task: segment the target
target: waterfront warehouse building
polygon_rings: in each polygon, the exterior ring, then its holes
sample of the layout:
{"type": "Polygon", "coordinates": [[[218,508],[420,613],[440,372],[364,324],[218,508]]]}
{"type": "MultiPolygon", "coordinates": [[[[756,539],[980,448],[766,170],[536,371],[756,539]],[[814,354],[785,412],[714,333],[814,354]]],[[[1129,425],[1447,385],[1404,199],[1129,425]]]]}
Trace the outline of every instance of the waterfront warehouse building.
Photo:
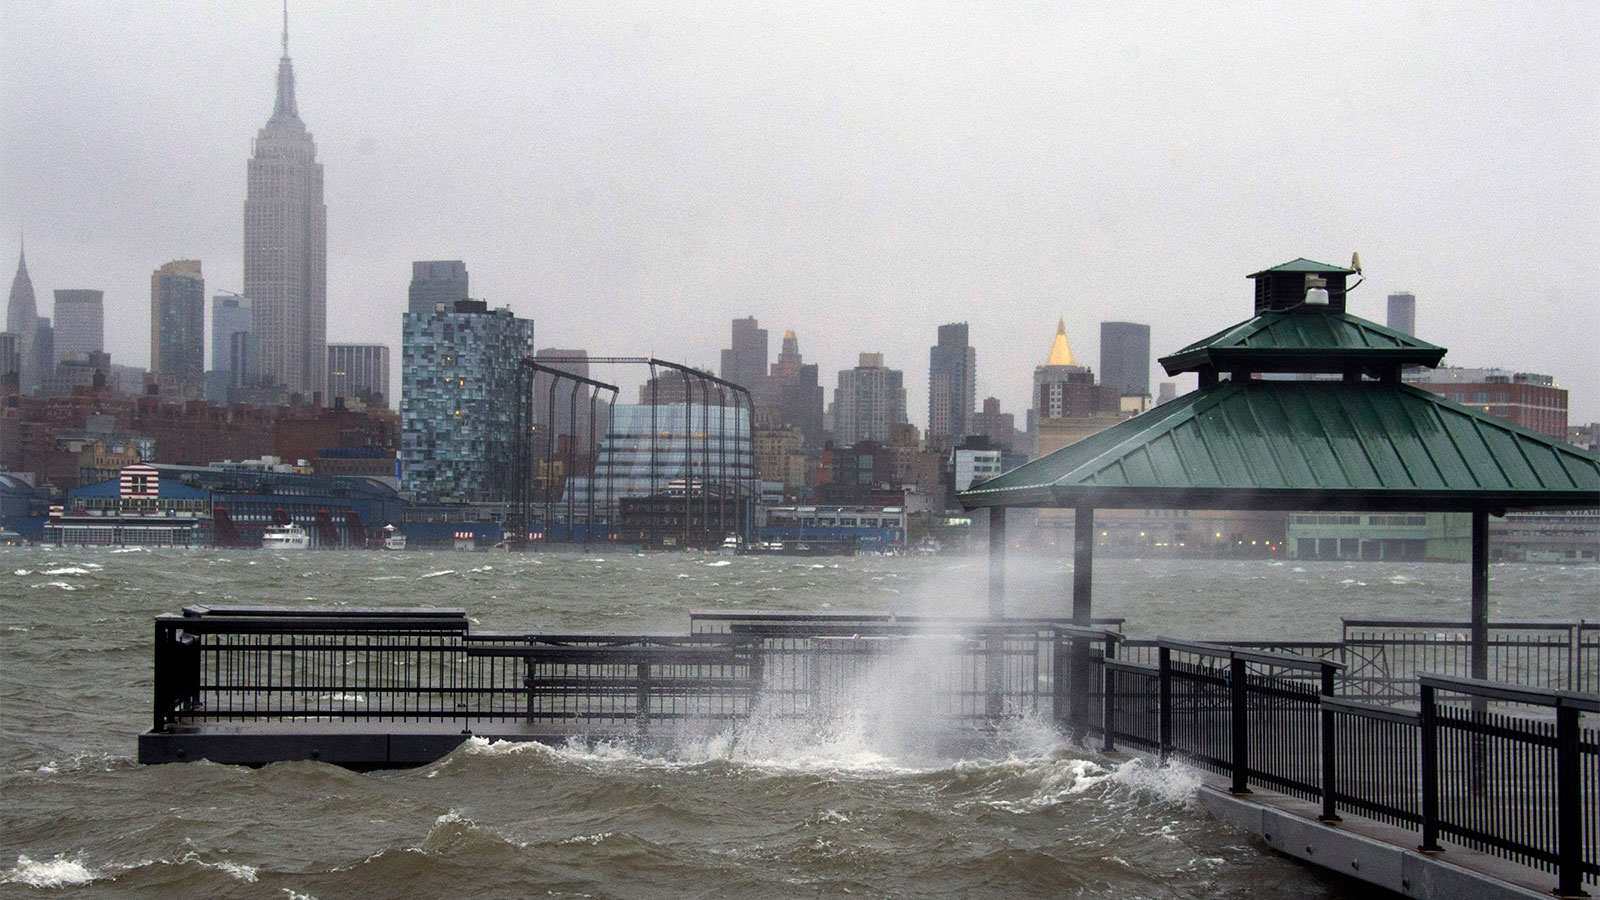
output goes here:
{"type": "Polygon", "coordinates": [[[423,502],[504,502],[513,495],[518,366],[534,349],[534,322],[515,317],[509,309],[489,310],[485,301],[457,301],[451,309],[403,315],[401,476],[403,488],[423,502]]]}

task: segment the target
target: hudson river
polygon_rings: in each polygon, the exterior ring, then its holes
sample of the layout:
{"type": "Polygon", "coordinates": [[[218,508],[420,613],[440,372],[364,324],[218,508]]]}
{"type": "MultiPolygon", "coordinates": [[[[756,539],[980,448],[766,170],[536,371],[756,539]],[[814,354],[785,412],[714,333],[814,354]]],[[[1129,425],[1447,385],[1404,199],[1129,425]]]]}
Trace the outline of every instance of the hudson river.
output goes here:
{"type": "MultiPolygon", "coordinates": [[[[1270,854],[1246,836],[1215,822],[1190,801],[1196,778],[1180,767],[1161,770],[1069,745],[1040,725],[1020,725],[962,759],[902,751],[868,722],[825,735],[760,723],[658,756],[616,746],[554,748],[472,742],[434,766],[363,775],[316,763],[286,763],[255,770],[202,763],[143,768],[134,761],[137,734],[150,726],[152,617],[191,605],[461,606],[482,630],[684,632],[691,609],[828,609],[971,615],[984,609],[984,559],[807,559],[660,555],[48,550],[0,550],[0,896],[201,898],[758,897],[881,897],[1356,898],[1367,891],[1270,854]]],[[[1096,614],[1126,616],[1130,636],[1337,638],[1340,617],[1467,617],[1468,570],[1464,565],[1099,560],[1096,564],[1096,614]]],[[[1593,619],[1600,608],[1600,567],[1494,566],[1490,576],[1494,618],[1593,619]]],[[[1008,578],[1015,615],[1063,615],[1070,606],[1067,562],[1013,557],[1008,578]]]]}

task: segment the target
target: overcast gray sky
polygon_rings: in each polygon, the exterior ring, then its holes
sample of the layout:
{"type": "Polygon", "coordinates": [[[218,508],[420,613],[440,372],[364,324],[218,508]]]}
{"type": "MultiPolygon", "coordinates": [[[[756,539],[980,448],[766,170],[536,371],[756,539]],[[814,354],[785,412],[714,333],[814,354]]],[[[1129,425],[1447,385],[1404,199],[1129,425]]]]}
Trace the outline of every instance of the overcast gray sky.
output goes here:
{"type": "MultiPolygon", "coordinates": [[[[906,371],[911,419],[925,427],[927,359],[936,324],[968,320],[979,363],[978,389],[1023,418],[1031,376],[1063,315],[1079,362],[1097,366],[1100,321],[1148,322],[1157,356],[1250,315],[1249,273],[1300,256],[1342,264],[1358,249],[1369,279],[1351,296],[1352,312],[1382,322],[1387,292],[1415,292],[1419,336],[1450,348],[1448,363],[1551,373],[1570,392],[1573,423],[1600,420],[1600,318],[1590,266],[1600,257],[1600,3],[875,3],[818,1],[760,4],[290,3],[290,41],[301,115],[314,135],[327,180],[329,340],[388,342],[396,357],[411,259],[465,259],[475,294],[535,320],[539,346],[584,347],[597,356],[650,354],[714,368],[732,318],[753,313],[777,340],[791,327],[828,386],[865,349],[906,371]]],[[[149,272],[172,258],[202,259],[208,290],[240,288],[246,158],[272,107],[281,15],[277,2],[7,2],[0,4],[0,242],[7,284],[21,228],[43,316],[57,287],[103,288],[113,361],[148,363],[149,272]]]]}

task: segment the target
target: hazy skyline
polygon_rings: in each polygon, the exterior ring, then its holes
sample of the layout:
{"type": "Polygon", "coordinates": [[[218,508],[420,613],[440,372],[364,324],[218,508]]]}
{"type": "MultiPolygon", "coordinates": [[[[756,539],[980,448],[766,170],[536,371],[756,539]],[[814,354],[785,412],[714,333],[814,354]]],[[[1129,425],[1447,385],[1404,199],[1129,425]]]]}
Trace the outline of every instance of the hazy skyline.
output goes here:
{"type": "MultiPolygon", "coordinates": [[[[537,346],[585,347],[592,355],[653,355],[714,369],[732,318],[753,314],[775,337],[792,328],[828,390],[864,350],[905,371],[910,421],[925,427],[928,353],[939,324],[968,321],[978,366],[977,399],[993,394],[1022,421],[1031,377],[1064,315],[1078,362],[1097,366],[1100,321],[1147,322],[1157,357],[1250,315],[1249,273],[1300,256],[1343,264],[1358,250],[1370,279],[1350,296],[1351,312],[1382,323],[1387,293],[1416,293],[1418,336],[1450,348],[1447,364],[1546,372],[1571,392],[1570,422],[1600,421],[1600,315],[1580,267],[1600,253],[1600,10],[1593,4],[1308,6],[808,5],[803,6],[292,3],[289,41],[301,117],[314,137],[326,176],[328,341],[389,343],[397,361],[412,260],[464,259],[475,295],[535,320],[537,346]]],[[[271,3],[0,4],[0,228],[8,267],[23,227],[41,316],[57,288],[105,290],[107,348],[118,363],[148,365],[150,272],[172,259],[200,259],[209,294],[242,288],[242,211],[250,143],[273,109],[282,8],[271,3]]]]}

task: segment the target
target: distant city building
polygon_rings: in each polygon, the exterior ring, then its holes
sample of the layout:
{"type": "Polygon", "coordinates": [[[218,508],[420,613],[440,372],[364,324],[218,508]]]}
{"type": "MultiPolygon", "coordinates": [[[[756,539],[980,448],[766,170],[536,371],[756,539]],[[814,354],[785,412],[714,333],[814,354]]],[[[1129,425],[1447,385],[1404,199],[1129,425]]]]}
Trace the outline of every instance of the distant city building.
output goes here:
{"type": "Polygon", "coordinates": [[[722,379],[754,390],[762,378],[766,375],[769,355],[768,332],[760,328],[754,316],[732,320],[731,347],[722,351],[720,374],[722,379]]]}
{"type": "Polygon", "coordinates": [[[1567,440],[1568,391],[1556,386],[1552,376],[1493,368],[1471,368],[1443,366],[1438,368],[1406,370],[1402,377],[1405,382],[1441,395],[1457,403],[1474,407],[1536,432],[1562,440],[1567,440]]]}
{"type": "Polygon", "coordinates": [[[970,419],[976,403],[976,355],[968,340],[969,332],[967,322],[940,325],[937,330],[937,344],[930,348],[929,383],[929,425],[925,436],[931,445],[948,446],[970,431],[970,419]]]}
{"type": "Polygon", "coordinates": [[[1150,396],[1150,325],[1125,322],[1102,322],[1100,329],[1100,383],[1114,389],[1122,396],[1150,396]]]}
{"type": "MultiPolygon", "coordinates": [[[[545,434],[554,436],[557,451],[561,451],[563,436],[571,441],[574,452],[585,453],[589,452],[590,404],[593,390],[588,386],[570,379],[560,379],[542,372],[535,375],[533,389],[535,422],[545,434]],[[552,386],[554,386],[554,416],[551,416],[552,386]]],[[[586,349],[542,348],[535,355],[535,362],[580,377],[589,377],[589,367],[586,349]]],[[[535,441],[540,453],[549,447],[546,441],[535,441]]],[[[596,410],[600,416],[605,416],[603,410],[596,410]]]]}
{"type": "Polygon", "coordinates": [[[882,353],[860,353],[857,368],[839,371],[834,398],[834,438],[837,446],[848,446],[868,440],[886,443],[890,439],[892,426],[907,422],[903,371],[884,367],[882,353]]]}
{"type": "Polygon", "coordinates": [[[389,406],[390,347],[378,344],[328,344],[328,401],[343,397],[370,406],[389,406]]]}
{"type": "Polygon", "coordinates": [[[401,475],[403,486],[424,502],[502,502],[510,499],[517,478],[512,465],[515,442],[514,429],[518,398],[515,388],[519,362],[533,352],[534,322],[515,317],[508,308],[490,311],[484,301],[458,301],[452,310],[403,314],[401,475]]]}
{"type": "Polygon", "coordinates": [[[8,331],[0,332],[0,391],[4,391],[11,380],[20,378],[20,343],[16,335],[8,331]]]}
{"type": "Polygon", "coordinates": [[[103,292],[99,290],[81,289],[55,290],[54,331],[55,360],[76,359],[87,359],[89,354],[104,351],[104,323],[103,292]]]}
{"type": "Polygon", "coordinates": [[[1416,299],[1414,295],[1408,292],[1401,292],[1388,295],[1387,300],[1387,327],[1411,335],[1415,335],[1415,313],[1416,299]]]}
{"type": "Polygon", "coordinates": [[[218,293],[212,299],[212,314],[211,369],[207,377],[207,400],[221,404],[232,402],[239,397],[242,388],[258,380],[253,365],[260,351],[252,336],[252,306],[249,299],[238,294],[218,293]]]}
{"type": "MultiPolygon", "coordinates": [[[[720,395],[717,385],[677,370],[660,370],[657,375],[640,386],[638,394],[639,406],[683,404],[687,401],[695,405],[706,403],[713,405],[744,405],[743,395],[725,388],[720,395]]],[[[697,370],[709,375],[709,370],[697,370]]]]}
{"type": "Polygon", "coordinates": [[[205,291],[200,261],[194,260],[178,260],[167,263],[153,272],[151,280],[151,340],[150,371],[158,376],[175,379],[191,387],[193,394],[198,394],[202,383],[205,355],[205,291]]]}
{"type": "Polygon", "coordinates": [[[298,114],[286,26],[273,113],[256,138],[248,167],[247,196],[244,203],[243,292],[252,301],[252,333],[259,344],[258,370],[262,379],[307,397],[326,389],[326,218],[322,165],[316,161],[316,145],[298,114]]]}
{"type": "MultiPolygon", "coordinates": [[[[711,505],[710,521],[721,515],[719,542],[745,515],[733,516],[719,503],[747,496],[746,489],[753,472],[748,411],[741,406],[695,405],[691,408],[678,404],[657,406],[617,404],[611,412],[611,423],[599,447],[592,476],[569,477],[557,516],[564,516],[569,502],[578,517],[586,517],[592,502],[597,521],[618,522],[622,500],[676,495],[678,507],[668,504],[666,510],[686,507],[693,498],[694,506],[711,505]]],[[[671,527],[675,524],[668,518],[649,527],[671,527]]]]}
{"type": "Polygon", "coordinates": [[[1034,369],[1033,413],[1035,420],[1119,415],[1121,392],[1114,387],[1098,385],[1090,368],[1076,364],[1066,333],[1063,319],[1059,323],[1047,361],[1034,369]]]}
{"type": "Polygon", "coordinates": [[[34,383],[35,390],[42,382],[43,376],[53,369],[56,358],[55,345],[55,334],[51,318],[41,316],[36,318],[33,343],[38,380],[34,383]]]}
{"type": "Polygon", "coordinates": [[[421,313],[434,312],[442,303],[445,309],[453,309],[456,301],[469,299],[469,277],[464,262],[459,260],[438,260],[434,261],[416,261],[412,263],[413,273],[408,295],[408,312],[421,313]]]}
{"type": "Polygon", "coordinates": [[[824,442],[823,413],[825,390],[819,383],[818,365],[803,363],[795,332],[791,330],[785,333],[777,361],[771,365],[770,374],[754,389],[758,418],[763,410],[771,413],[772,421],[769,427],[792,426],[799,429],[803,448],[819,449],[824,442]]]}
{"type": "Polygon", "coordinates": [[[53,354],[40,355],[36,342],[39,332],[39,323],[34,290],[26,267],[25,251],[21,251],[17,268],[9,294],[5,331],[15,335],[18,358],[19,389],[22,394],[30,394],[38,387],[42,368],[53,367],[54,359],[53,354]]]}
{"type": "Polygon", "coordinates": [[[1156,399],[1157,405],[1172,401],[1177,398],[1177,382],[1165,381],[1159,383],[1158,390],[1158,395],[1156,399]]]}
{"type": "Polygon", "coordinates": [[[999,398],[989,397],[983,401],[982,410],[974,414],[969,433],[987,437],[992,445],[998,449],[1008,451],[1016,449],[1017,439],[1014,414],[1001,412],[999,398]]]}

